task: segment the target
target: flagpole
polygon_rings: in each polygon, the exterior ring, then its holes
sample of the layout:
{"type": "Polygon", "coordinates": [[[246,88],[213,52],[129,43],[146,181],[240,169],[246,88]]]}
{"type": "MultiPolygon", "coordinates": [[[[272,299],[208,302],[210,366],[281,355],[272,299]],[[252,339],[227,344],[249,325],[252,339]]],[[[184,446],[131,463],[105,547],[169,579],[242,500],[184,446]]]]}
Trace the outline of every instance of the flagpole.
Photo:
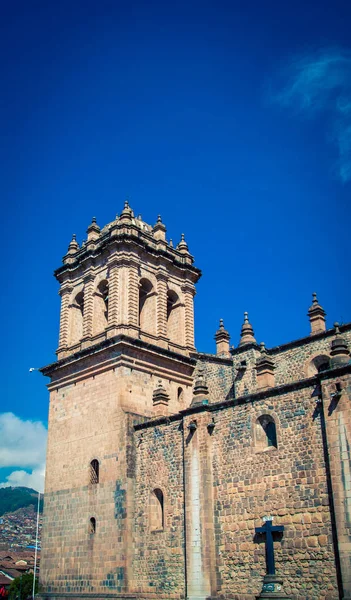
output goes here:
{"type": "Polygon", "coordinates": [[[36,577],[37,557],[38,541],[39,521],[39,517],[40,497],[40,492],[38,492],[38,500],[37,513],[36,534],[35,552],[34,571],[33,583],[32,594],[32,599],[34,599],[35,595],[35,587],[36,577]]]}

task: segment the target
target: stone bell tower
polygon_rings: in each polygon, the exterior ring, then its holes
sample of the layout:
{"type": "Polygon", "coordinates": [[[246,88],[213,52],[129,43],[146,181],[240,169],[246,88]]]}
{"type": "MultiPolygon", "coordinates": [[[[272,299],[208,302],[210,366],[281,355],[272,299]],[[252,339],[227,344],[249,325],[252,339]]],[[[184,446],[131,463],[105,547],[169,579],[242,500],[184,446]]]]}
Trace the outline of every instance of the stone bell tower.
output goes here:
{"type": "Polygon", "coordinates": [[[101,229],[94,218],[87,231],[87,240],[79,247],[74,235],[62,265],[54,274],[60,284],[61,306],[59,343],[56,362],[42,369],[43,374],[49,377],[50,403],[41,581],[45,598],[87,598],[92,596],[104,598],[111,587],[120,594],[127,593],[132,584],[131,561],[130,557],[134,483],[132,449],[129,439],[134,423],[157,415],[159,410],[157,398],[162,389],[162,414],[172,414],[189,406],[192,399],[192,379],[195,363],[193,298],[200,271],[195,267],[183,235],[177,247],[166,241],[166,229],[159,216],[153,228],[135,215],[126,201],[121,215],[101,229]]]}

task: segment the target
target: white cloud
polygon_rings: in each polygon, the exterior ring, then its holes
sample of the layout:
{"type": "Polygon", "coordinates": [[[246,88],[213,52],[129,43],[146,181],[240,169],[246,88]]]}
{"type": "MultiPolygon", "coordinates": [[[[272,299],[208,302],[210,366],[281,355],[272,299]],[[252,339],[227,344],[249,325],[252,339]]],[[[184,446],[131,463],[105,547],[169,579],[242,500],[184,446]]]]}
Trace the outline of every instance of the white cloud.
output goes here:
{"type": "Polygon", "coordinates": [[[338,160],[336,166],[336,173],[343,183],[351,180],[351,51],[347,49],[325,49],[316,53],[311,53],[295,58],[282,72],[282,82],[277,92],[270,94],[270,99],[285,108],[291,109],[295,114],[314,118],[321,114],[326,116],[329,129],[327,138],[334,143],[338,150],[338,160]]]}
{"type": "Polygon", "coordinates": [[[2,413],[0,416],[0,468],[7,467],[12,467],[17,468],[10,475],[6,477],[6,481],[0,483],[0,487],[15,486],[22,486],[31,487],[39,491],[43,491],[43,487],[45,471],[45,462],[47,431],[44,425],[39,421],[22,420],[12,413],[2,413]],[[32,470],[29,472],[25,469],[32,470]]]}
{"type": "Polygon", "coordinates": [[[45,463],[35,470],[34,468],[30,474],[24,470],[18,470],[14,471],[7,477],[5,482],[0,483],[0,488],[9,487],[28,487],[33,489],[42,493],[44,491],[45,469],[45,463]]]}

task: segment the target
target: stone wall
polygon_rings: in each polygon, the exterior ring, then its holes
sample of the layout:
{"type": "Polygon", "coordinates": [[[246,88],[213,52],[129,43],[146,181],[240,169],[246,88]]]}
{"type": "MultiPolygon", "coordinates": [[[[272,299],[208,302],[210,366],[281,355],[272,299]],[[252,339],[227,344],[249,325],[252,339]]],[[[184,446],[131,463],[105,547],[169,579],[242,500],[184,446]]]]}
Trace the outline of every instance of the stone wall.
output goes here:
{"type": "Polygon", "coordinates": [[[153,427],[144,429],[135,433],[136,460],[135,481],[134,555],[132,571],[133,577],[132,592],[146,593],[165,598],[184,597],[184,511],[182,445],[182,436],[178,420],[174,422],[157,424],[153,427]],[[164,524],[154,529],[152,512],[154,508],[152,497],[155,489],[163,491],[164,524]]]}
{"type": "Polygon", "coordinates": [[[204,378],[208,387],[209,393],[209,402],[213,403],[234,398],[234,389],[233,380],[234,374],[232,358],[223,358],[208,354],[202,353],[198,355],[198,359],[194,375],[194,379],[195,381],[200,371],[203,371],[204,378]]]}
{"type": "Polygon", "coordinates": [[[285,525],[283,538],[275,543],[276,564],[277,572],[284,577],[285,591],[295,599],[318,598],[338,598],[326,475],[324,461],[320,416],[315,409],[315,400],[311,396],[313,388],[306,389],[232,407],[215,415],[216,426],[213,435],[213,456],[216,542],[221,591],[226,598],[247,599],[259,592],[265,571],[264,544],[254,537],[254,528],[262,525],[262,516],[270,515],[274,516],[274,525],[285,525]],[[258,417],[263,414],[269,414],[274,418],[277,428],[278,447],[268,447],[263,450],[255,447],[254,427],[258,417]]]}
{"type": "MultiPolygon", "coordinates": [[[[275,383],[276,387],[311,377],[317,373],[317,369],[314,363],[315,359],[322,361],[322,356],[327,360],[330,355],[330,345],[334,337],[334,329],[323,333],[307,337],[288,344],[268,349],[269,355],[273,358],[275,367],[274,371],[275,383]]],[[[233,349],[232,354],[235,377],[235,397],[253,393],[257,391],[257,381],[255,365],[260,356],[259,346],[254,344],[233,349]]],[[[342,336],[351,348],[351,325],[341,327],[342,336]]]]}
{"type": "MultiPolygon", "coordinates": [[[[167,572],[172,583],[182,581],[184,562],[181,548],[183,528],[182,505],[183,473],[181,456],[184,451],[185,471],[184,503],[186,507],[187,557],[188,589],[196,589],[197,581],[206,587],[206,593],[230,600],[250,600],[260,592],[265,571],[265,546],[261,537],[255,536],[255,527],[261,526],[263,515],[274,516],[274,525],[284,525],[285,531],[274,542],[277,573],[283,576],[285,592],[295,600],[305,600],[313,598],[335,600],[339,599],[332,530],[332,516],[328,493],[327,470],[324,457],[323,422],[316,381],[312,379],[303,386],[286,388],[279,393],[269,391],[217,406],[212,404],[188,410],[168,424],[139,427],[136,435],[135,556],[135,575],[142,582],[132,590],[146,592],[150,574],[154,575],[155,597],[163,597],[162,581],[167,572]],[[157,534],[160,538],[157,545],[153,533],[148,530],[148,512],[150,508],[150,490],[153,485],[161,485],[166,497],[173,498],[166,516],[171,529],[157,534]],[[257,427],[261,415],[269,415],[276,425],[277,446],[258,443],[257,427]],[[160,567],[157,546],[162,548],[165,567],[160,567]],[[185,447],[182,447],[181,424],[185,423],[185,447]],[[199,559],[194,553],[193,542],[200,550],[199,559]],[[193,421],[197,428],[190,434],[189,425],[193,421]],[[199,519],[198,527],[194,513],[194,501],[199,519]],[[173,563],[172,556],[177,556],[178,567],[173,563]],[[199,472],[195,469],[195,461],[201,468],[199,472]],[[208,510],[213,505],[212,515],[208,510]]],[[[182,588],[179,584],[173,588],[179,594],[182,588]]]]}

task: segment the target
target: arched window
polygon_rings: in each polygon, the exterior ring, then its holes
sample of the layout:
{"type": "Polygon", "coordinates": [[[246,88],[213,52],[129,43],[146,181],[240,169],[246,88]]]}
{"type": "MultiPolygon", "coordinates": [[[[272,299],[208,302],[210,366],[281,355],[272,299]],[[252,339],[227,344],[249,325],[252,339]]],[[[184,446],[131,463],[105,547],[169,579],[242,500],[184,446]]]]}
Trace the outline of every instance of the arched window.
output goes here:
{"type": "Polygon", "coordinates": [[[183,324],[181,320],[181,314],[182,306],[179,299],[178,295],[172,290],[168,290],[167,297],[167,336],[171,342],[182,344],[183,340],[182,341],[183,324]]]}
{"type": "Polygon", "coordinates": [[[269,415],[266,414],[259,417],[256,422],[256,427],[255,436],[256,448],[259,450],[264,450],[270,448],[278,448],[277,440],[276,425],[274,419],[269,415]]]}
{"type": "Polygon", "coordinates": [[[178,387],[177,394],[177,399],[180,403],[181,401],[182,403],[184,396],[183,388],[182,387],[178,387]]]}
{"type": "Polygon", "coordinates": [[[93,332],[95,334],[104,331],[108,324],[108,304],[109,296],[108,281],[104,280],[99,283],[96,289],[94,297],[94,309],[93,332]]]}
{"type": "Polygon", "coordinates": [[[84,294],[82,290],[75,297],[71,305],[71,343],[74,344],[80,341],[83,336],[83,325],[84,303],[84,294]]]}
{"type": "Polygon", "coordinates": [[[330,356],[321,354],[312,358],[308,361],[307,366],[306,373],[307,377],[311,377],[325,370],[329,369],[330,363],[330,356]]]}
{"type": "Polygon", "coordinates": [[[93,459],[90,464],[90,482],[91,484],[95,484],[99,483],[99,463],[97,459],[93,459]]]}
{"type": "Polygon", "coordinates": [[[162,490],[157,488],[152,491],[150,499],[150,527],[151,531],[159,531],[164,529],[164,496],[162,490]]]}
{"type": "Polygon", "coordinates": [[[141,332],[145,332],[155,334],[156,330],[155,296],[154,291],[152,284],[148,279],[142,278],[139,284],[139,324],[141,332]]]}
{"type": "Polygon", "coordinates": [[[89,521],[89,532],[90,534],[94,534],[96,531],[96,519],[93,517],[91,517],[89,521]]]}

